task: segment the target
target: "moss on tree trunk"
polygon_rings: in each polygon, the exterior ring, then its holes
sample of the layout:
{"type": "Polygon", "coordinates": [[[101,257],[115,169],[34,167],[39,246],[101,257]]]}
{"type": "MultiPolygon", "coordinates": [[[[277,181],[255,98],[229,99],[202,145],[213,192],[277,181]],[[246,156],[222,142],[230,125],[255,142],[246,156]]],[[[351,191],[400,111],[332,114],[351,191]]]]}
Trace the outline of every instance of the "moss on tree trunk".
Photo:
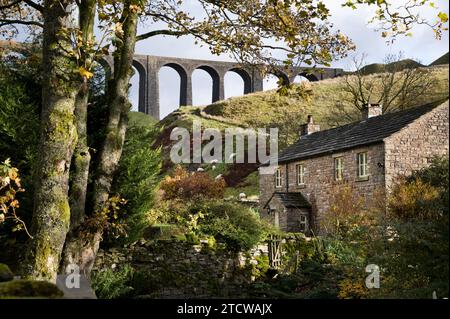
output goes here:
{"type": "Polygon", "coordinates": [[[29,246],[26,256],[27,262],[24,274],[30,278],[55,282],[61,254],[70,222],[70,210],[68,196],[70,163],[77,138],[74,116],[75,98],[77,91],[77,77],[75,73],[76,66],[71,58],[67,55],[66,51],[71,50],[70,43],[60,33],[70,26],[69,12],[68,8],[72,5],[72,1],[63,0],[59,1],[46,0],[44,4],[43,61],[43,95],[41,121],[41,133],[39,149],[39,156],[37,168],[32,226],[33,238],[29,246]]]}
{"type": "MultiPolygon", "coordinates": [[[[116,49],[114,56],[114,78],[110,82],[107,93],[109,113],[106,136],[101,148],[95,175],[93,196],[93,212],[100,211],[108,200],[114,175],[117,169],[122,152],[128,121],[128,115],[131,105],[128,99],[129,83],[132,73],[132,65],[136,40],[136,36],[138,16],[137,12],[129,12],[130,1],[126,1],[124,5],[125,9],[123,15],[125,17],[123,25],[123,41],[116,49]]],[[[81,230],[76,232],[75,236],[70,238],[66,244],[66,248],[63,263],[63,267],[70,263],[75,263],[79,265],[81,270],[88,277],[94,263],[103,234],[103,230],[99,229],[96,232],[86,233],[81,230]]]]}

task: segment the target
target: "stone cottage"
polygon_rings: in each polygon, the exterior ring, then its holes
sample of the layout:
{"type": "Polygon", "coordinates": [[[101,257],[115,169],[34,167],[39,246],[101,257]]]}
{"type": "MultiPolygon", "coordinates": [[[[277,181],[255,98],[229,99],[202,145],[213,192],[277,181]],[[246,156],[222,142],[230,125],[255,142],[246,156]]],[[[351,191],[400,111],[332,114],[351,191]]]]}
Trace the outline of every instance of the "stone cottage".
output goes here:
{"type": "Polygon", "coordinates": [[[381,106],[372,104],[366,108],[361,121],[327,130],[321,131],[319,125],[314,124],[312,117],[308,116],[308,122],[302,126],[299,140],[280,153],[277,168],[268,174],[260,172],[260,212],[261,216],[285,231],[321,234],[325,231],[321,227],[321,220],[329,212],[336,190],[346,184],[368,207],[376,200],[383,203],[396,177],[427,166],[434,156],[449,155],[449,108],[448,100],[383,115],[381,106]]]}

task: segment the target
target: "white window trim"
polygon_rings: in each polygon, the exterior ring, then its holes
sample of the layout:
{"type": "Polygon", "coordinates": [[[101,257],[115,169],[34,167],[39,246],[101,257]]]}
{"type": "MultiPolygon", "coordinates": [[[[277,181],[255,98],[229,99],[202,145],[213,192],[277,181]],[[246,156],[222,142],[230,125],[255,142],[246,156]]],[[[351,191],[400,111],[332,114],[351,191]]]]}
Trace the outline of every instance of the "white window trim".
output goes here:
{"type": "Polygon", "coordinates": [[[334,180],[337,181],[342,181],[344,178],[344,160],[343,156],[339,156],[334,158],[334,180]],[[342,172],[341,173],[340,175],[341,175],[339,179],[338,177],[338,171],[342,172]],[[339,162],[340,164],[340,166],[335,165],[339,162]]]}
{"type": "Polygon", "coordinates": [[[297,186],[301,186],[305,185],[305,168],[304,164],[300,163],[301,164],[296,164],[296,172],[297,186]]]}
{"type": "Polygon", "coordinates": [[[368,169],[369,171],[368,162],[368,153],[366,152],[361,152],[357,154],[357,177],[361,179],[369,177],[369,174],[368,169]],[[361,161],[361,159],[364,159],[364,161],[361,161]]]}
{"type": "Polygon", "coordinates": [[[275,175],[275,187],[277,188],[281,188],[283,183],[282,178],[282,173],[280,168],[277,168],[275,175]]]}

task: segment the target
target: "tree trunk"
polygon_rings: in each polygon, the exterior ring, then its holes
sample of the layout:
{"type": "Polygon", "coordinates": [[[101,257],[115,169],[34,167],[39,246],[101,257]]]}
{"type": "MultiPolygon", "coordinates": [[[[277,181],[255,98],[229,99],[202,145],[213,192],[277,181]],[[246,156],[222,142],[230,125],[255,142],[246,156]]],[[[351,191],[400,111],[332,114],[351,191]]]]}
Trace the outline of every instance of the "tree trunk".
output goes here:
{"type": "MultiPolygon", "coordinates": [[[[123,27],[124,34],[122,44],[118,46],[114,55],[114,77],[110,84],[107,92],[108,96],[109,114],[107,129],[107,133],[100,152],[99,157],[94,184],[93,203],[93,212],[101,211],[108,200],[113,178],[118,166],[121,155],[128,122],[128,115],[131,105],[128,99],[129,83],[132,73],[132,65],[136,40],[137,23],[138,17],[137,13],[128,11],[129,3],[126,2],[123,16],[125,17],[123,27]]],[[[75,237],[71,238],[66,244],[67,248],[64,258],[64,264],[74,263],[79,265],[82,272],[89,277],[94,263],[103,234],[103,230],[99,228],[96,232],[86,233],[82,231],[78,230],[75,237]]]]}
{"type": "Polygon", "coordinates": [[[38,164],[36,174],[34,205],[32,224],[33,239],[26,253],[27,263],[24,270],[25,276],[30,278],[55,282],[61,254],[70,222],[70,211],[68,197],[70,163],[77,138],[74,116],[75,98],[78,88],[78,77],[75,72],[76,65],[66,52],[72,50],[66,36],[62,35],[66,28],[70,27],[70,8],[74,2],[67,0],[45,0],[43,16],[44,20],[43,43],[43,95],[41,121],[41,132],[38,164]]]}
{"type": "MultiPolygon", "coordinates": [[[[85,215],[88,180],[91,157],[87,143],[87,113],[89,93],[89,86],[88,79],[84,78],[76,97],[75,110],[76,124],[78,136],[78,141],[74,153],[72,163],[73,167],[71,175],[72,181],[70,191],[71,223],[70,228],[71,232],[83,222],[85,215]]],[[[94,21],[96,9],[96,0],[81,0],[79,7],[79,26],[83,39],[83,43],[87,48],[93,41],[93,35],[94,21]]],[[[81,59],[88,69],[92,64],[93,58],[92,53],[88,52],[82,52],[81,59]]]]}
{"type": "Polygon", "coordinates": [[[94,201],[93,206],[95,211],[102,209],[108,199],[114,175],[117,169],[121,155],[128,122],[128,113],[131,107],[128,97],[129,87],[129,82],[132,75],[132,65],[136,40],[137,14],[129,12],[123,27],[124,32],[123,43],[115,54],[114,59],[114,79],[108,92],[109,116],[107,127],[106,136],[100,152],[94,185],[94,201]]]}
{"type": "MultiPolygon", "coordinates": [[[[70,231],[66,238],[61,266],[63,273],[69,264],[76,264],[82,267],[87,266],[79,264],[82,259],[80,254],[83,250],[83,244],[80,240],[81,236],[79,232],[82,224],[86,216],[86,200],[91,157],[87,141],[87,113],[89,93],[89,84],[87,78],[84,78],[76,97],[75,106],[75,112],[78,141],[74,153],[72,161],[70,196],[69,200],[71,212],[70,225],[70,231]]],[[[93,39],[93,31],[97,0],[82,0],[79,5],[79,27],[82,34],[84,46],[89,46],[93,39]]],[[[80,60],[85,63],[86,67],[91,66],[93,60],[92,53],[83,52],[80,60]]]]}

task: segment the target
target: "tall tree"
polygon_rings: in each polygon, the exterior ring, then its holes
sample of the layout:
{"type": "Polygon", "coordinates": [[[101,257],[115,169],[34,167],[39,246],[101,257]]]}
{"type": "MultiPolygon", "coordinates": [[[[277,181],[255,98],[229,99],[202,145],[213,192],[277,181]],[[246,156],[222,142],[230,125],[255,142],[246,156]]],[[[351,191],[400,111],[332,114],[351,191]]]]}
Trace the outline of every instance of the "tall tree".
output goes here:
{"type": "Polygon", "coordinates": [[[27,274],[33,278],[55,281],[61,253],[69,227],[70,219],[70,209],[68,199],[70,164],[77,137],[74,115],[75,101],[78,88],[78,74],[74,73],[76,66],[70,54],[72,47],[70,41],[65,35],[65,30],[72,27],[71,11],[73,7],[72,1],[66,0],[45,0],[41,10],[43,18],[43,95],[41,119],[41,133],[39,149],[38,170],[36,174],[35,194],[32,227],[33,236],[27,258],[27,274]]]}

